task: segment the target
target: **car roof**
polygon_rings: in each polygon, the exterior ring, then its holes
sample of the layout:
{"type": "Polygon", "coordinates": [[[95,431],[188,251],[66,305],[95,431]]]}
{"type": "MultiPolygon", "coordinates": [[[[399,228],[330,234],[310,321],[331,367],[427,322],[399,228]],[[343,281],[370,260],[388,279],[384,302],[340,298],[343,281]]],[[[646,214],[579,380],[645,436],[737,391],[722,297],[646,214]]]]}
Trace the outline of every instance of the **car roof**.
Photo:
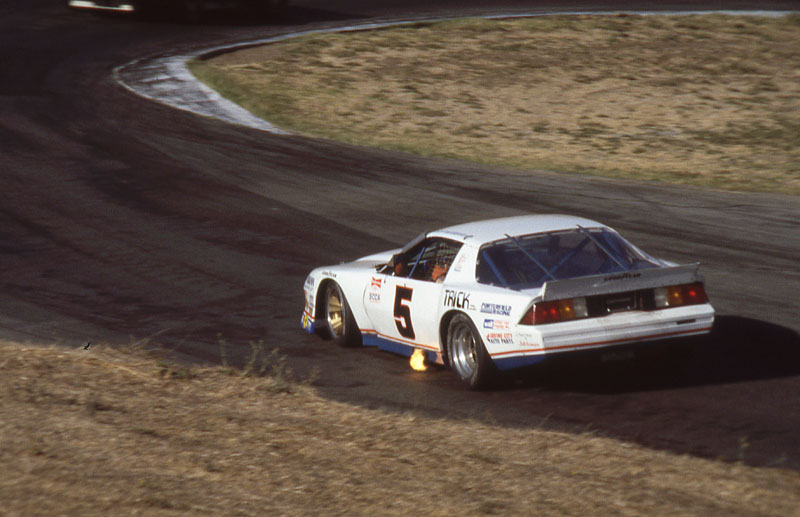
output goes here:
{"type": "Polygon", "coordinates": [[[502,239],[508,236],[520,236],[538,233],[572,229],[578,226],[593,228],[602,227],[607,229],[607,226],[592,220],[576,216],[552,214],[544,215],[528,215],[484,220],[461,224],[429,232],[428,237],[442,237],[465,242],[472,242],[478,245],[502,239]]]}

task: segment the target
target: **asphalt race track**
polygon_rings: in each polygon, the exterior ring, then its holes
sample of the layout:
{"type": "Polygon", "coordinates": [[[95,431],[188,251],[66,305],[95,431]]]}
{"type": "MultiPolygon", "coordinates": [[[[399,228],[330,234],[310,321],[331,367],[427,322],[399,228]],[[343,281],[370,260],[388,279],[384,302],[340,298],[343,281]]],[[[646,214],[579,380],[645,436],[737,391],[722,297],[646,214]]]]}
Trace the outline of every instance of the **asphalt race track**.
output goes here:
{"type": "MultiPolygon", "coordinates": [[[[187,360],[220,361],[220,339],[228,343],[228,354],[241,363],[250,355],[250,341],[264,340],[268,348],[280,347],[298,377],[318,368],[317,386],[328,398],[451,419],[476,418],[511,426],[545,426],[579,432],[589,429],[664,450],[800,469],[800,327],[799,308],[800,198],[780,195],[729,193],[542,173],[526,175],[451,161],[431,160],[260,131],[186,113],[135,96],[114,81],[112,69],[135,59],[304,30],[366,22],[447,15],[489,13],[480,1],[295,0],[284,20],[256,20],[230,12],[214,13],[195,26],[159,19],[143,20],[68,11],[59,0],[1,1],[0,15],[0,338],[77,347],[89,340],[124,345],[145,341],[173,349],[187,360]],[[697,347],[684,375],[665,375],[624,362],[587,366],[571,364],[524,374],[492,392],[467,393],[449,371],[412,372],[405,359],[372,349],[342,350],[300,331],[303,280],[310,268],[395,247],[424,230],[470,220],[528,212],[574,213],[609,223],[650,253],[680,262],[700,260],[719,317],[713,335],[697,347]]],[[[648,8],[648,2],[592,3],[500,0],[491,13],[648,8]]],[[[651,2],[661,9],[800,9],[798,2],[651,2]]]]}

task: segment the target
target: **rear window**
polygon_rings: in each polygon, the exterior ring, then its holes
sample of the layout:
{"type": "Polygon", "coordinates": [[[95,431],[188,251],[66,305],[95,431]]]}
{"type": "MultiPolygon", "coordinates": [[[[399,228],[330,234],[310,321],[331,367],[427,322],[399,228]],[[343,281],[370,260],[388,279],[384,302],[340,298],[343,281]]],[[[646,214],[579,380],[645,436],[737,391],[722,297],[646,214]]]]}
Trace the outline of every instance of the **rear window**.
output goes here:
{"type": "Polygon", "coordinates": [[[548,280],[570,278],[659,267],[658,261],[630,244],[615,232],[602,228],[589,229],[577,228],[570,230],[507,238],[484,245],[479,251],[477,265],[477,281],[484,284],[497,285],[514,289],[521,289],[541,287],[548,280]]]}

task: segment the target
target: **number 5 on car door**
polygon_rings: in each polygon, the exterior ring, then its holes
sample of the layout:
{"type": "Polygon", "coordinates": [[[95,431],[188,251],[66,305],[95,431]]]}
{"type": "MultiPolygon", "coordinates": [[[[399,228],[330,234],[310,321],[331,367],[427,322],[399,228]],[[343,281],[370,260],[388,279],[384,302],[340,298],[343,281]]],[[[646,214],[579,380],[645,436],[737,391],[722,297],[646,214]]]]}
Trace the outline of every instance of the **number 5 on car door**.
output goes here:
{"type": "Polygon", "coordinates": [[[401,336],[411,340],[415,340],[415,334],[411,318],[410,304],[413,294],[413,288],[404,287],[397,285],[394,305],[394,318],[397,329],[401,336]]]}

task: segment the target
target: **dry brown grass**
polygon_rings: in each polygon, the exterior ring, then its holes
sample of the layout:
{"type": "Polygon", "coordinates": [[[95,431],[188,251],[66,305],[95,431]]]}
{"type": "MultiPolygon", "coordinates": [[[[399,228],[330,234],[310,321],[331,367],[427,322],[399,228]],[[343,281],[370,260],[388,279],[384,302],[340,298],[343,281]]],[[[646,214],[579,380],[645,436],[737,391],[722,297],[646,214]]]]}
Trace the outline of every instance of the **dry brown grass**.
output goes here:
{"type": "Polygon", "coordinates": [[[548,17],[508,21],[466,20],[353,33],[311,36],[232,53],[191,65],[198,76],[251,111],[291,131],[354,143],[509,166],[523,170],[544,169],[674,182],[722,188],[800,193],[800,17],[770,18],[710,15],[706,16],[620,16],[548,17]]]}
{"type": "Polygon", "coordinates": [[[75,350],[0,343],[0,461],[4,467],[0,485],[0,505],[5,515],[205,514],[210,515],[495,515],[800,515],[800,474],[792,471],[754,468],[652,451],[607,438],[532,429],[508,429],[477,421],[450,421],[355,407],[321,398],[311,387],[285,383],[286,378],[247,376],[224,367],[187,369],[142,351],[96,347],[75,350]]]}

